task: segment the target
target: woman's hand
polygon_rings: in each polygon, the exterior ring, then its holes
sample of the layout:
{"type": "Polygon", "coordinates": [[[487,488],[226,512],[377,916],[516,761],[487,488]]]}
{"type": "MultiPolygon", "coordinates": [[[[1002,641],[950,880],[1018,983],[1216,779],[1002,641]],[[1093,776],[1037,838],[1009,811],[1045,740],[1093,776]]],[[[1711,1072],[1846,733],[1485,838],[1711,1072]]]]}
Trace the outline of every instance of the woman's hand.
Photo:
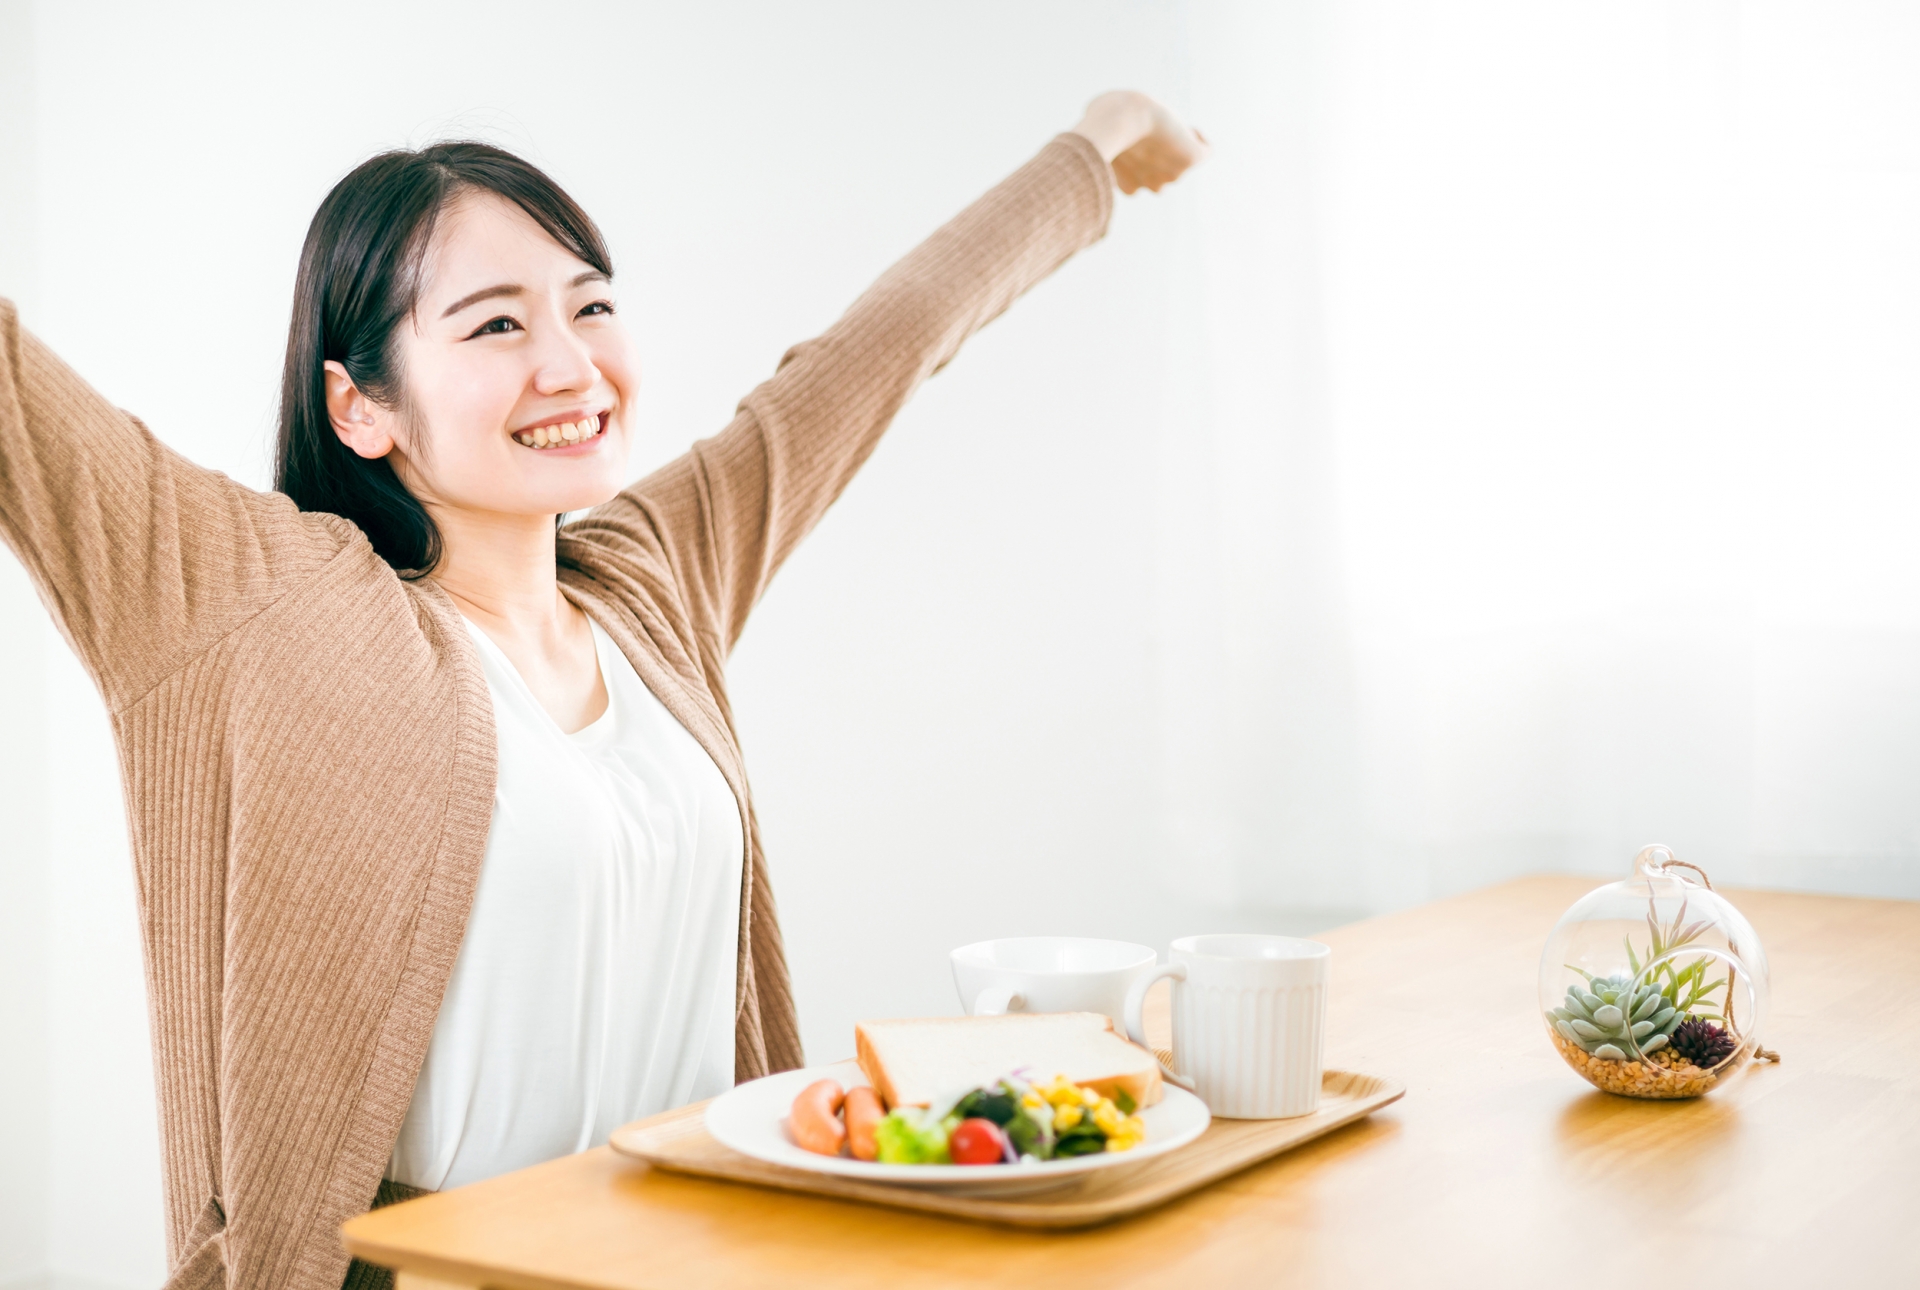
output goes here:
{"type": "Polygon", "coordinates": [[[1185,125],[1159,102],[1138,91],[1111,91],[1093,99],[1074,131],[1092,142],[1111,166],[1121,192],[1130,194],[1144,187],[1156,192],[1207,156],[1210,148],[1203,135],[1185,125]]]}

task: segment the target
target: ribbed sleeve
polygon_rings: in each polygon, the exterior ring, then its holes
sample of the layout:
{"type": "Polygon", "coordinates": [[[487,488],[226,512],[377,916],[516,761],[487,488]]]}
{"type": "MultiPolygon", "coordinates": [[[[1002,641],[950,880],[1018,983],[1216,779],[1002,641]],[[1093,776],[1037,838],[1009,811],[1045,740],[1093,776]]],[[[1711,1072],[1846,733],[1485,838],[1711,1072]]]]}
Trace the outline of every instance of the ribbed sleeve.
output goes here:
{"type": "Polygon", "coordinates": [[[23,562],[60,627],[113,708],[119,709],[312,573],[340,547],[353,526],[333,517],[302,516],[285,495],[260,493],[188,461],[161,443],[138,420],[111,406],[19,324],[12,302],[0,300],[0,533],[23,562]]]}

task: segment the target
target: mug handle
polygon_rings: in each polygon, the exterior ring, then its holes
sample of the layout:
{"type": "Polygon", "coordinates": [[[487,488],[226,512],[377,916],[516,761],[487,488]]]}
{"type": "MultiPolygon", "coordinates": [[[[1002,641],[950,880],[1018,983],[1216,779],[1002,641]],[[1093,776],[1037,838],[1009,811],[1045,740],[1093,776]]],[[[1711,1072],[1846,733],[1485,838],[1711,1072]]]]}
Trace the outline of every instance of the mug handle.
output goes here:
{"type": "Polygon", "coordinates": [[[981,991],[975,998],[971,1015],[980,1016],[994,1016],[1007,1014],[1016,1006],[1024,1007],[1024,997],[1010,986],[991,986],[981,991]]]}
{"type": "MultiPolygon", "coordinates": [[[[1160,979],[1167,978],[1184,981],[1187,977],[1187,966],[1180,962],[1157,965],[1152,971],[1136,981],[1130,989],[1124,1005],[1124,1024],[1132,1041],[1151,1052],[1155,1051],[1148,1042],[1143,1022],[1143,1008],[1145,996],[1149,988],[1160,979]]],[[[1156,1060],[1167,1079],[1190,1092],[1195,1091],[1195,1081],[1179,1074],[1156,1055],[1156,1060]]]]}

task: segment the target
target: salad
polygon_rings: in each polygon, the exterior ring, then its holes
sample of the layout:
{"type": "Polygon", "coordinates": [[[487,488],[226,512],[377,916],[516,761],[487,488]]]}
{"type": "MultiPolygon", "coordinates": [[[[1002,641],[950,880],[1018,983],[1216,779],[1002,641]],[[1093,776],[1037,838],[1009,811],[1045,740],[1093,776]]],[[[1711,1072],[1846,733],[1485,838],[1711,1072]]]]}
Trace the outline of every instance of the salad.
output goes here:
{"type": "Polygon", "coordinates": [[[934,1106],[884,1108],[874,1090],[864,1085],[844,1092],[835,1080],[818,1080],[796,1097],[789,1123],[795,1141],[806,1149],[834,1156],[847,1149],[855,1158],[887,1164],[991,1165],[1040,1162],[1131,1149],[1145,1140],[1145,1126],[1131,1097],[1122,1089],[1112,1099],[1059,1075],[1038,1084],[1013,1074],[934,1106]]]}

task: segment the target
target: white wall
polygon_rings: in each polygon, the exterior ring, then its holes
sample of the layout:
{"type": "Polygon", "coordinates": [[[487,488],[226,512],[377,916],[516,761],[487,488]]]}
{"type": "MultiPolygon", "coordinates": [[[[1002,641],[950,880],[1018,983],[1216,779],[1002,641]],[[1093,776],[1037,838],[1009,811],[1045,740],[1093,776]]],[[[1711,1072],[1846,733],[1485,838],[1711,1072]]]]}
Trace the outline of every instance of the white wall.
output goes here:
{"type": "MultiPolygon", "coordinates": [[[[0,557],[0,693],[0,1285],[33,1284],[46,1269],[50,1207],[46,1174],[51,1163],[50,1076],[55,1063],[48,1039],[50,967],[50,864],[46,849],[48,626],[23,572],[10,556],[0,557]]],[[[35,198],[32,127],[34,108],[32,6],[23,0],[0,0],[0,291],[29,306],[36,295],[35,198]]],[[[151,1086],[134,1083],[134,1101],[152,1106],[151,1086]]]]}
{"type": "MultiPolygon", "coordinates": [[[[1218,158],[1171,195],[1122,203],[1112,236],[992,327],[923,394],[762,606],[733,664],[736,705],[774,866],[810,1050],[838,1056],[856,1015],[950,1009],[943,949],[979,936],[1058,929],[1149,939],[1230,926],[1302,930],[1545,867],[1608,872],[1656,836],[1730,881],[1920,897],[1920,597],[1913,355],[1920,337],[1920,33],[1904,5],[1263,3],[817,4],[430,7],[74,6],[0,0],[0,287],[85,375],[195,459],[261,484],[293,265],[306,220],[331,181],[373,149],[457,133],[497,138],[549,167],[606,226],[647,363],[648,466],[717,426],[790,341],[817,331],[885,264],[1116,83],[1157,88],[1207,127],[1218,158]]],[[[129,872],[104,714],[11,564],[0,578],[0,1031],[25,1061],[0,1060],[0,1278],[53,1275],[132,1287],[160,1276],[157,1158],[129,872]]]]}

